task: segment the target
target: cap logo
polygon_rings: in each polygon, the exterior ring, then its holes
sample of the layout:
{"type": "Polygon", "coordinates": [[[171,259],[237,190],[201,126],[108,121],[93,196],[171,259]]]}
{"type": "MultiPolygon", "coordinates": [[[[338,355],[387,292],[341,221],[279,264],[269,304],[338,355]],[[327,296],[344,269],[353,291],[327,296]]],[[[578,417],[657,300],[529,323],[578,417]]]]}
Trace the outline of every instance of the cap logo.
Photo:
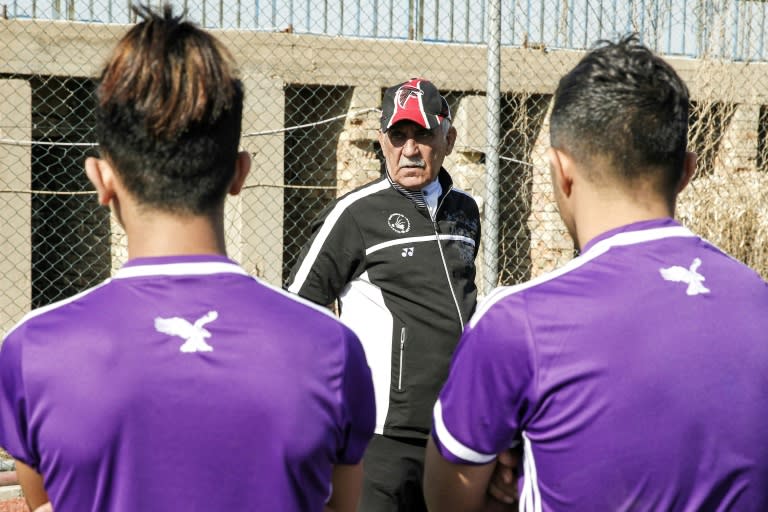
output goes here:
{"type": "Polygon", "coordinates": [[[408,103],[412,98],[419,102],[421,96],[422,96],[424,92],[412,86],[407,85],[400,88],[396,93],[395,100],[398,106],[402,109],[406,109],[408,103]]]}

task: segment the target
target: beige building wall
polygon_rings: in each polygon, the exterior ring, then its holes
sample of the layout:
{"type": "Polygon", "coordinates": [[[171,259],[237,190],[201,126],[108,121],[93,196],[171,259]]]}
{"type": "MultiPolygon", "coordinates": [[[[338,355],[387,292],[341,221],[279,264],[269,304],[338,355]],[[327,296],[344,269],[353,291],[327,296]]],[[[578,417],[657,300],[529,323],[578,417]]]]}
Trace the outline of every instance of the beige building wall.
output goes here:
{"type": "MultiPolygon", "coordinates": [[[[280,131],[285,114],[285,84],[355,87],[349,113],[379,106],[381,90],[395,81],[418,72],[419,62],[445,62],[446,45],[277,33],[225,31],[215,31],[238,61],[247,92],[242,147],[252,155],[252,172],[241,195],[227,202],[228,246],[233,257],[251,266],[246,269],[274,284],[281,284],[283,238],[284,134],[280,131]]],[[[39,21],[0,20],[0,48],[7,48],[0,62],[0,74],[66,76],[94,76],[126,27],[39,21]]],[[[756,116],[760,105],[768,104],[768,63],[703,63],[694,59],[668,58],[688,84],[694,99],[718,97],[739,106],[721,144],[718,158],[724,170],[753,169],[756,150],[756,116]],[[744,87],[732,86],[735,76],[744,87]]],[[[484,167],[481,160],[485,137],[485,50],[482,46],[451,45],[450,65],[431,68],[429,78],[444,91],[456,91],[463,95],[455,107],[455,124],[460,134],[456,150],[446,162],[459,186],[472,192],[482,205],[484,167]]],[[[527,225],[531,232],[532,274],[542,273],[571,254],[548,188],[548,178],[543,153],[548,145],[546,122],[539,134],[533,156],[535,170],[531,200],[533,207],[527,225]]],[[[502,93],[552,94],[560,76],[576,63],[583,53],[574,51],[543,51],[520,48],[501,49],[502,93]]],[[[378,176],[379,171],[373,148],[378,126],[377,111],[347,118],[337,146],[338,195],[378,176]]],[[[10,228],[6,222],[3,242],[21,247],[12,265],[18,277],[3,276],[4,282],[12,281],[23,298],[18,310],[23,312],[29,299],[29,243],[9,236],[29,231],[29,215],[9,206],[17,226],[10,228]]],[[[18,100],[4,101],[3,108],[19,118],[13,121],[14,137],[29,137],[29,87],[23,82],[3,85],[18,100]]],[[[29,148],[3,146],[3,170],[24,161],[27,168],[4,178],[16,188],[29,186],[29,148]]],[[[124,240],[118,227],[113,225],[113,266],[119,266],[125,258],[124,240]]],[[[8,201],[22,202],[28,213],[29,196],[7,195],[8,201]]]]}
{"type": "Polygon", "coordinates": [[[283,147],[284,137],[282,132],[271,133],[283,127],[274,125],[284,118],[283,81],[266,75],[257,70],[246,68],[242,72],[244,87],[246,92],[241,142],[241,149],[249,153],[251,158],[251,170],[240,196],[231,196],[227,202],[226,219],[228,234],[227,244],[230,256],[245,265],[245,270],[276,285],[281,284],[283,238],[283,147]]]}
{"type": "Polygon", "coordinates": [[[533,166],[531,201],[531,213],[528,219],[527,224],[531,234],[530,256],[531,262],[531,277],[533,278],[552,270],[572,259],[574,245],[558,213],[552,188],[547,153],[550,146],[549,127],[549,121],[552,105],[551,101],[538,137],[535,142],[531,157],[533,166]]]}
{"type": "Polygon", "coordinates": [[[754,104],[739,104],[734,106],[734,112],[728,125],[725,129],[715,163],[715,169],[721,173],[752,171],[757,167],[757,151],[760,109],[762,105],[754,104]]]}
{"type": "Polygon", "coordinates": [[[381,166],[374,150],[374,144],[377,140],[380,124],[380,117],[381,89],[377,87],[359,86],[354,88],[349,109],[349,115],[346,119],[337,146],[337,197],[378,178],[381,174],[381,166]]]}
{"type": "MultiPolygon", "coordinates": [[[[31,196],[28,192],[31,188],[31,146],[23,143],[11,145],[0,142],[0,228],[0,339],[31,307],[31,196]]],[[[0,139],[20,141],[28,141],[32,138],[31,99],[31,89],[29,83],[23,80],[0,80],[0,139]]]]}

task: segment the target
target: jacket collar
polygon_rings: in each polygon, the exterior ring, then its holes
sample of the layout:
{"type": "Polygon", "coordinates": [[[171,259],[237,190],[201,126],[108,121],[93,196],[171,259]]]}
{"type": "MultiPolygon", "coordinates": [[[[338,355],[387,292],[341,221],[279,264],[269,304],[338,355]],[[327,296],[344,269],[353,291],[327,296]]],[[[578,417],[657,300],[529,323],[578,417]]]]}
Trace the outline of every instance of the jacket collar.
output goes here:
{"type": "MultiPolygon", "coordinates": [[[[401,194],[414,202],[418,208],[426,209],[427,208],[424,196],[421,190],[415,191],[406,189],[393,180],[387,170],[385,170],[385,174],[386,178],[392,187],[401,194]]],[[[437,177],[442,188],[442,192],[438,202],[451,190],[453,182],[448,172],[442,167],[441,168],[437,177]]]]}

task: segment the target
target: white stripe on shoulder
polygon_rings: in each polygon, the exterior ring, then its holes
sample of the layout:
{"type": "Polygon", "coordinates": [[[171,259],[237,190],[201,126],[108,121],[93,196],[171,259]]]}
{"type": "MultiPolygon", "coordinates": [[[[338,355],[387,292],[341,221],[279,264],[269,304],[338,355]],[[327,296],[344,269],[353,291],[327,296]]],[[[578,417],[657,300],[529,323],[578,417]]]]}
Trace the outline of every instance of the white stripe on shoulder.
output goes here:
{"type": "Polygon", "coordinates": [[[598,242],[587,251],[559,268],[526,282],[511,286],[505,286],[494,289],[483,301],[478,307],[470,322],[470,327],[474,327],[479,319],[497,302],[508,296],[539,285],[552,280],[575,270],[599,256],[607,252],[614,247],[631,245],[673,237],[697,237],[688,229],[681,226],[666,227],[635,231],[622,232],[598,242]]]}
{"type": "Polygon", "coordinates": [[[20,319],[5,335],[6,338],[9,335],[19,327],[31,319],[66,305],[79,299],[110,283],[112,279],[108,279],[103,282],[79,293],[65,299],[35,309],[29,312],[20,319]]]}
{"type": "Polygon", "coordinates": [[[357,201],[365,197],[386,189],[390,187],[389,183],[386,179],[382,179],[349,194],[338,202],[333,209],[325,219],[306,256],[302,262],[298,270],[295,278],[288,288],[289,292],[298,293],[303,285],[314,263],[331,231],[342,214],[348,207],[357,201]]]}
{"type": "MultiPolygon", "coordinates": [[[[412,243],[429,242],[435,242],[435,235],[426,235],[424,236],[400,238],[377,244],[366,249],[366,256],[384,248],[412,243]]],[[[464,242],[474,247],[475,246],[475,242],[472,238],[460,235],[442,234],[438,236],[440,240],[452,240],[464,242]]]]}
{"type": "Polygon", "coordinates": [[[440,442],[447,450],[455,456],[465,461],[481,464],[487,463],[495,459],[498,454],[484,454],[473,450],[465,446],[451,435],[444,423],[442,415],[442,407],[439,398],[435,404],[433,412],[435,431],[440,442]]]}
{"type": "Polygon", "coordinates": [[[241,266],[234,263],[226,262],[208,261],[210,262],[191,262],[128,266],[120,268],[113,277],[113,279],[121,279],[138,277],[159,276],[204,275],[223,273],[231,273],[243,275],[249,275],[241,266]]]}

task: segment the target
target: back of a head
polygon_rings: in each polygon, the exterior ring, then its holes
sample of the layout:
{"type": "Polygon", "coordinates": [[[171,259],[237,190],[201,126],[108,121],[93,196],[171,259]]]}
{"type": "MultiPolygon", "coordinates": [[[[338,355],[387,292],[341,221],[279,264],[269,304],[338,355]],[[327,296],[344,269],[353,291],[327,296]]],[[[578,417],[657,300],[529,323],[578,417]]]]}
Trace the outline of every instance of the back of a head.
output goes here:
{"type": "Polygon", "coordinates": [[[687,87],[671,66],[644,46],[633,36],[624,37],[618,43],[601,42],[578,63],[576,67],[562,78],[556,90],[550,124],[552,146],[567,152],[587,170],[596,155],[608,162],[608,170],[615,175],[607,177],[630,185],[637,180],[650,179],[658,187],[658,191],[666,195],[673,194],[682,174],[687,144],[687,133],[689,110],[689,96],[687,87]]]}
{"type": "Polygon", "coordinates": [[[235,64],[229,52],[211,35],[172,13],[171,7],[166,5],[161,14],[143,6],[133,8],[142,20],[121,39],[101,74],[97,94],[97,136],[102,154],[113,164],[126,188],[142,205],[170,212],[200,214],[210,212],[221,204],[234,174],[241,128],[243,96],[242,84],[235,75],[235,64]]]}

